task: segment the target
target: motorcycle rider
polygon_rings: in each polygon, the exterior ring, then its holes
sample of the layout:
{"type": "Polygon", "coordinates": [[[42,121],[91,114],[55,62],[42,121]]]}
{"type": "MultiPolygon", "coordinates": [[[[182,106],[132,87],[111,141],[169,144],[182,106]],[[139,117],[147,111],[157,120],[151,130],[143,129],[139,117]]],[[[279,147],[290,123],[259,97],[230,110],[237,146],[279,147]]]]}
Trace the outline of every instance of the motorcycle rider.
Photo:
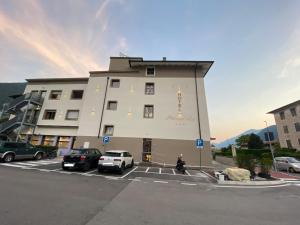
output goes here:
{"type": "Polygon", "coordinates": [[[177,161],[176,168],[178,171],[182,171],[184,174],[185,170],[184,168],[185,162],[181,159],[183,159],[183,155],[181,153],[178,157],[177,161]]]}

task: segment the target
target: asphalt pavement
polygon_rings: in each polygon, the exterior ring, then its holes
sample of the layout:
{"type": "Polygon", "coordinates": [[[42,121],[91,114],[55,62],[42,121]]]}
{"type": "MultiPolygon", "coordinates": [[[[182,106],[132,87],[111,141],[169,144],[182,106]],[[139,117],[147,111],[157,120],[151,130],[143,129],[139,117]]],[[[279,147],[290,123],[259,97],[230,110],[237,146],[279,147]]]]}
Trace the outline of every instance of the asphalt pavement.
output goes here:
{"type": "MultiPolygon", "coordinates": [[[[238,224],[248,225],[253,224],[271,225],[299,224],[300,190],[299,184],[273,187],[251,188],[236,188],[222,187],[204,180],[188,181],[176,179],[182,175],[170,175],[161,173],[168,171],[135,167],[136,176],[134,171],[130,170],[125,178],[116,178],[107,174],[100,176],[87,176],[77,172],[61,173],[55,169],[43,169],[24,167],[0,166],[0,177],[1,181],[0,190],[0,225],[7,225],[102,225],[135,224],[139,225],[146,224],[180,225],[185,224],[227,225],[238,224]],[[144,170],[153,171],[154,178],[151,173],[142,176],[144,170]],[[163,179],[165,175],[169,179],[163,179]]],[[[181,177],[194,177],[190,174],[181,177]]],[[[195,176],[200,175],[195,172],[195,176]]],[[[51,166],[55,165],[54,161],[51,166]]]]}

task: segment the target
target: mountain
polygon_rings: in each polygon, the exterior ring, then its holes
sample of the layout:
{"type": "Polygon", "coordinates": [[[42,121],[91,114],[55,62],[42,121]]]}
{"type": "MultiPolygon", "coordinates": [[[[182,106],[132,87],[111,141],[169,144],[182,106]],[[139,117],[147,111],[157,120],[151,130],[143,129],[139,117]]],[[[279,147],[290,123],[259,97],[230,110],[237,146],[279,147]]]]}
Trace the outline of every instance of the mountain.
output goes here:
{"type": "Polygon", "coordinates": [[[12,99],[8,96],[14,95],[23,94],[24,91],[26,86],[26,83],[0,83],[0,112],[2,109],[3,104],[8,102],[12,99]]]}
{"type": "Polygon", "coordinates": [[[267,128],[259,129],[250,129],[238,135],[221,142],[216,144],[214,144],[217,148],[221,148],[226,147],[229,145],[235,144],[235,140],[240,137],[240,136],[249,134],[253,133],[259,136],[260,136],[261,139],[265,141],[265,133],[268,130],[273,133],[275,139],[279,139],[278,138],[277,132],[276,125],[272,125],[267,128]]]}

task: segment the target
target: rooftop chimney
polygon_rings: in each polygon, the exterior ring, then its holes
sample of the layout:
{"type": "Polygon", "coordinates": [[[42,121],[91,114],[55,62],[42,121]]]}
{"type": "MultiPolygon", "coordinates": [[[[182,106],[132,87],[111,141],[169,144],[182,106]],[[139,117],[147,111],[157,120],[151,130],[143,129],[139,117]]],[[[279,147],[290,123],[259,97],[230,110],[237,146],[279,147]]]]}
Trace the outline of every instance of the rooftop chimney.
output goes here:
{"type": "Polygon", "coordinates": [[[166,61],[167,58],[165,57],[163,57],[163,61],[166,61]]]}

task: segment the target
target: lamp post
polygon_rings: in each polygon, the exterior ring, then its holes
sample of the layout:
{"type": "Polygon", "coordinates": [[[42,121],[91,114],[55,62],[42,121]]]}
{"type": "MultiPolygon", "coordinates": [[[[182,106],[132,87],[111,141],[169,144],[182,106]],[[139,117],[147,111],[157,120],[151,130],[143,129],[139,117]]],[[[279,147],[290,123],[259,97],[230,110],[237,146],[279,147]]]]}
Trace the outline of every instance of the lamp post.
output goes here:
{"type": "Polygon", "coordinates": [[[276,162],[275,160],[272,146],[270,138],[270,134],[268,125],[267,121],[264,121],[266,125],[268,140],[269,145],[272,156],[274,168],[276,172],[277,170],[276,162]]]}

